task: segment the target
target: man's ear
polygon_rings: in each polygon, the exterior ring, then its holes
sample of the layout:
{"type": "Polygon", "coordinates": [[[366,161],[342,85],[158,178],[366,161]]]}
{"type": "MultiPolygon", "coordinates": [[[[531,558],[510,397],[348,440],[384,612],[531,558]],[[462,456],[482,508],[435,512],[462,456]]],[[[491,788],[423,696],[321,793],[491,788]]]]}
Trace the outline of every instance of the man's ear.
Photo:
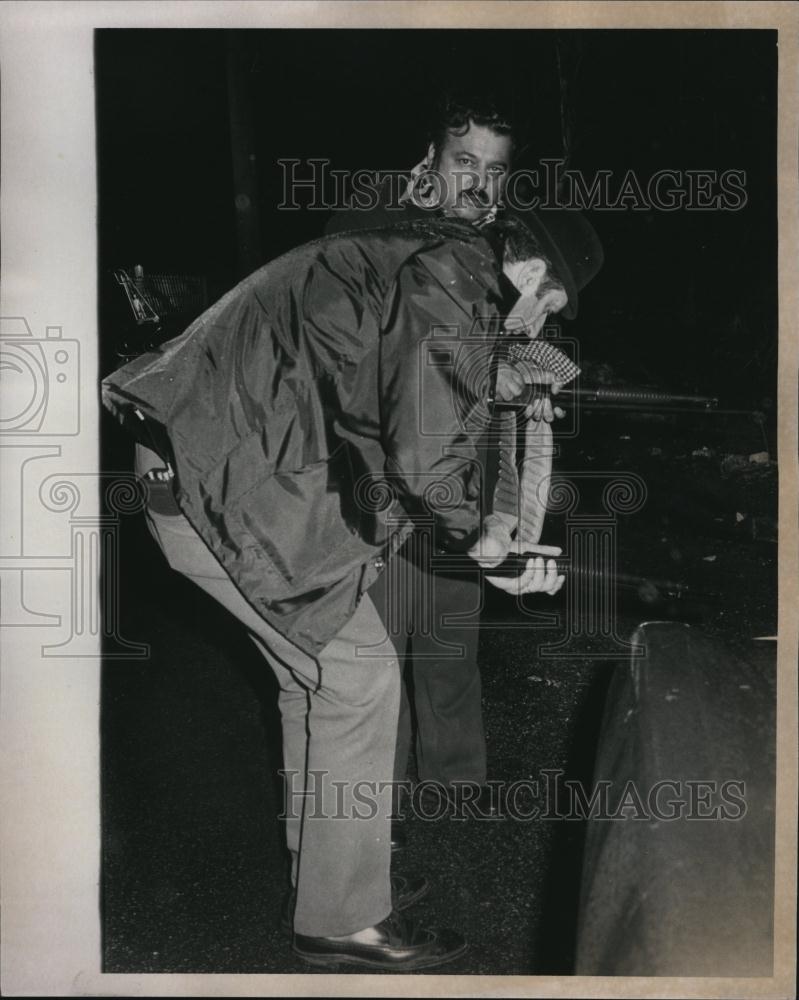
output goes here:
{"type": "Polygon", "coordinates": [[[432,168],[435,164],[437,155],[435,143],[431,142],[428,147],[427,156],[427,160],[428,166],[432,168]]]}
{"type": "Polygon", "coordinates": [[[539,258],[531,258],[523,262],[514,281],[523,296],[535,293],[545,277],[547,266],[545,261],[539,258]]]}

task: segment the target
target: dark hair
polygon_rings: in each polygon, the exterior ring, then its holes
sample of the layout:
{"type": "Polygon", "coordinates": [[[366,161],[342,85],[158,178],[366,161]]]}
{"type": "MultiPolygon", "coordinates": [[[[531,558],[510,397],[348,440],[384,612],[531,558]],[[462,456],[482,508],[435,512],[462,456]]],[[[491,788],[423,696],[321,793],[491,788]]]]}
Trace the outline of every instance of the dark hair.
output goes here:
{"type": "Polygon", "coordinates": [[[457,135],[464,135],[473,124],[488,128],[499,135],[509,136],[513,145],[514,124],[508,109],[500,106],[491,95],[483,94],[473,95],[446,93],[438,100],[428,128],[428,140],[439,150],[444,143],[448,132],[453,132],[457,135]]]}
{"type": "Polygon", "coordinates": [[[528,228],[522,223],[514,219],[507,219],[494,224],[494,228],[501,236],[503,240],[503,264],[510,264],[535,258],[543,260],[547,268],[547,277],[544,284],[539,290],[539,294],[551,287],[564,287],[557,269],[553,264],[549,255],[542,247],[540,243],[528,228]]]}
{"type": "Polygon", "coordinates": [[[503,259],[504,263],[514,263],[535,257],[540,258],[547,264],[549,270],[552,266],[551,261],[548,254],[544,251],[540,243],[528,228],[520,222],[514,219],[507,219],[496,223],[494,228],[502,235],[504,246],[503,259]]]}

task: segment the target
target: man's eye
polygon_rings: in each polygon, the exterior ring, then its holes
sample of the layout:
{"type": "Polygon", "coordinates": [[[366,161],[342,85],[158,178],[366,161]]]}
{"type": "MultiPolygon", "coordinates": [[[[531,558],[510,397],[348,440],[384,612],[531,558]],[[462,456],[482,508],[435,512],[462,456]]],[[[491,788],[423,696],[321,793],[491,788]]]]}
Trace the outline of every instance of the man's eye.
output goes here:
{"type": "Polygon", "coordinates": [[[461,165],[468,166],[472,164],[472,161],[467,157],[461,157],[457,160],[461,165]]]}
{"type": "Polygon", "coordinates": [[[489,173],[496,175],[502,175],[506,173],[506,168],[502,166],[493,166],[489,168],[489,173]]]}

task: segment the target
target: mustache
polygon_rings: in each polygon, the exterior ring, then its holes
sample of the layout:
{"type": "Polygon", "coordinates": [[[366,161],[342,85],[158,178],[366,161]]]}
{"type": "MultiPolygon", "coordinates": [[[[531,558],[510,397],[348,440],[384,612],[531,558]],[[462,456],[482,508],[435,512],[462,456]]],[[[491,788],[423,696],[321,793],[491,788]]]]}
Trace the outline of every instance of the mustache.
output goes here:
{"type": "Polygon", "coordinates": [[[465,190],[460,195],[460,200],[466,200],[481,207],[487,208],[490,207],[491,201],[489,194],[484,190],[465,190]]]}

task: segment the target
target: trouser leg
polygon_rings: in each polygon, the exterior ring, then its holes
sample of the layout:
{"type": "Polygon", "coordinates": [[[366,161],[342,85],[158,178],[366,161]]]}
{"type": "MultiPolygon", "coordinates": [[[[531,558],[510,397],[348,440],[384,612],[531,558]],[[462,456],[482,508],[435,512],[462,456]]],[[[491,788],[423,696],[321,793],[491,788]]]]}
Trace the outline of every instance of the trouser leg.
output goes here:
{"type": "MultiPolygon", "coordinates": [[[[409,662],[413,680],[413,697],[417,726],[416,748],[419,778],[448,785],[460,781],[485,784],[487,771],[481,695],[481,682],[477,659],[482,593],[477,573],[442,574],[434,571],[430,536],[419,531],[412,536],[369,591],[395,645],[401,663],[409,662]]],[[[397,738],[395,782],[405,781],[411,741],[411,711],[407,685],[403,683],[397,738]]]]}
{"type": "Polygon", "coordinates": [[[246,601],[184,518],[150,517],[150,525],[170,564],[230,610],[248,629],[278,678],[283,726],[284,760],[289,783],[286,816],[286,833],[297,890],[294,927],[298,933],[313,936],[346,935],[378,922],[390,913],[390,809],[400,681],[396,656],[371,600],[365,595],[351,620],[314,660],[270,627],[246,601]]]}
{"type": "Polygon", "coordinates": [[[284,801],[282,815],[285,837],[291,865],[291,884],[296,887],[297,882],[302,820],[302,806],[306,782],[308,740],[309,690],[293,672],[276,659],[261,639],[251,633],[251,637],[271,668],[277,680],[279,689],[278,704],[281,716],[283,756],[284,801]]]}
{"type": "Polygon", "coordinates": [[[401,672],[400,679],[400,701],[395,752],[394,783],[394,792],[392,810],[395,815],[403,813],[403,803],[402,790],[407,784],[408,763],[412,741],[412,721],[411,708],[407,685],[401,672]]]}
{"type": "Polygon", "coordinates": [[[390,826],[389,821],[400,682],[397,661],[370,598],[364,597],[351,620],[318,656],[318,672],[301,667],[286,668],[287,657],[276,657],[273,644],[264,651],[279,681],[284,743],[286,839],[292,858],[292,879],[297,890],[293,929],[310,937],[347,934],[379,922],[391,911],[390,882],[390,826]],[[297,690],[296,679],[308,687],[297,690]]]}
{"type": "Polygon", "coordinates": [[[310,696],[307,784],[303,813],[294,930],[310,936],[347,934],[378,922],[392,910],[389,879],[391,858],[390,831],[391,796],[400,683],[397,661],[371,600],[365,595],[351,621],[319,655],[321,684],[310,696]]]}
{"type": "Polygon", "coordinates": [[[426,588],[418,582],[411,590],[410,598],[414,601],[413,630],[411,635],[414,699],[417,724],[417,758],[419,779],[447,784],[460,781],[484,784],[486,780],[486,751],[478,660],[479,623],[482,593],[477,573],[443,575],[429,570],[430,562],[415,560],[414,565],[417,577],[425,573],[429,577],[426,588]]]}
{"type": "Polygon", "coordinates": [[[408,599],[408,576],[410,568],[405,561],[395,556],[370,588],[369,595],[379,615],[396,652],[399,665],[400,685],[399,711],[396,738],[392,811],[395,815],[401,813],[403,804],[402,789],[407,779],[408,760],[412,743],[412,715],[407,685],[403,678],[408,668],[409,641],[408,634],[411,623],[411,603],[408,599]]]}
{"type": "MultiPolygon", "coordinates": [[[[437,782],[447,785],[461,781],[485,784],[487,771],[487,756],[482,711],[481,682],[477,659],[477,634],[464,635],[464,658],[460,661],[414,659],[413,667],[414,689],[417,724],[417,761],[420,780],[437,782]]],[[[413,636],[413,648],[416,657],[422,657],[431,644],[429,638],[413,636]]]]}

